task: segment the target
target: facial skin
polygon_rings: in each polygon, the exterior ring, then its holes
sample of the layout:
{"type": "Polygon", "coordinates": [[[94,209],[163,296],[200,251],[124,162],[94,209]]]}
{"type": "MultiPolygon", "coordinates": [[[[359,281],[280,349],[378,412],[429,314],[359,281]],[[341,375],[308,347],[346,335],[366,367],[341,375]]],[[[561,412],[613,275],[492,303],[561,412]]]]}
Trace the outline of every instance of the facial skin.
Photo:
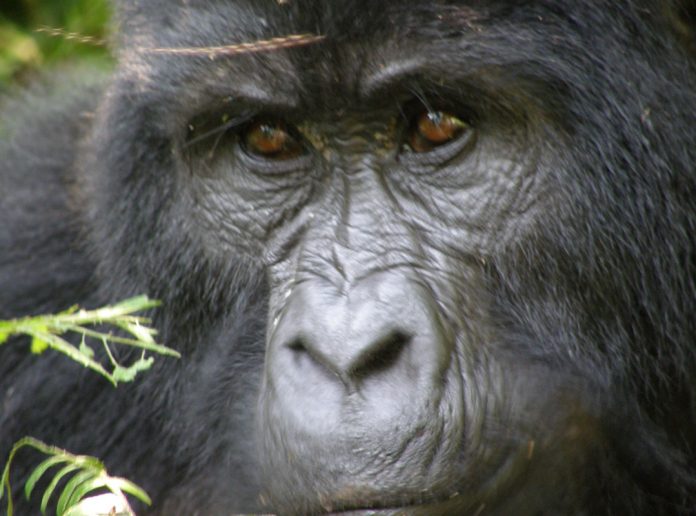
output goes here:
{"type": "MultiPolygon", "coordinates": [[[[45,415],[69,398],[65,428],[48,428],[19,403],[8,408],[2,446],[27,428],[56,444],[99,452],[111,469],[144,484],[155,500],[151,514],[226,514],[233,512],[396,514],[686,514],[696,503],[692,344],[696,331],[688,316],[696,300],[692,271],[696,232],[693,105],[696,88],[692,59],[670,31],[670,17],[651,3],[571,2],[338,2],[124,1],[116,5],[120,31],[116,72],[89,100],[90,120],[77,128],[79,144],[63,173],[70,192],[62,214],[76,226],[74,252],[86,257],[84,285],[93,285],[89,298],[56,297],[55,305],[105,302],[143,291],[164,302],[155,317],[162,341],[182,352],[182,361],[161,362],[141,383],[115,392],[67,371],[45,375],[45,415]],[[110,406],[121,416],[104,418],[95,406],[110,406]],[[257,49],[233,50],[232,44],[258,42],[257,49]],[[291,45],[262,49],[284,35],[291,45]],[[104,451],[103,434],[114,436],[104,451]]],[[[16,357],[1,385],[26,390],[31,383],[16,357]]],[[[15,263],[0,264],[0,280],[8,282],[15,263]]],[[[15,279],[13,295],[33,292],[15,279]]],[[[41,234],[52,235],[50,221],[41,219],[41,234]]],[[[22,163],[15,150],[8,162],[22,163]]]]}

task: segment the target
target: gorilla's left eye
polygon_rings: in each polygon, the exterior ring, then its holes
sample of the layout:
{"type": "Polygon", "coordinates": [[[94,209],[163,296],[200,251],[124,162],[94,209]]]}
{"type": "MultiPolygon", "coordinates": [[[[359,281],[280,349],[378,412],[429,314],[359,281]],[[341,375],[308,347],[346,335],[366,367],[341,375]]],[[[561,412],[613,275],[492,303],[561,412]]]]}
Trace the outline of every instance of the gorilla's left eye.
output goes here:
{"type": "Polygon", "coordinates": [[[242,136],[246,151],[255,156],[275,160],[287,160],[295,158],[303,154],[306,150],[297,131],[281,120],[269,119],[253,120],[244,130],[242,136]]]}
{"type": "Polygon", "coordinates": [[[411,123],[409,130],[407,143],[411,150],[417,153],[424,153],[446,144],[456,139],[470,129],[470,125],[460,118],[446,111],[433,111],[427,110],[419,113],[411,123]]]}

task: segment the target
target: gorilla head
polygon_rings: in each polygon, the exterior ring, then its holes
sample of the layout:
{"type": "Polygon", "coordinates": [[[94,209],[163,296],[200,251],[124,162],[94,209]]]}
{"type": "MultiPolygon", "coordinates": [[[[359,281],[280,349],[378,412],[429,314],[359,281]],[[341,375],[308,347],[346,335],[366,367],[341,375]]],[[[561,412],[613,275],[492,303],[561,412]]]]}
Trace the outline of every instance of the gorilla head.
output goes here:
{"type": "Polygon", "coordinates": [[[183,353],[181,362],[163,361],[140,382],[117,391],[60,359],[31,360],[5,345],[0,369],[7,395],[1,416],[3,449],[25,433],[102,457],[111,469],[144,485],[153,494],[155,514],[228,514],[239,510],[305,514],[351,511],[367,514],[688,514],[696,507],[695,319],[696,307],[696,78],[689,2],[541,1],[328,2],[288,1],[121,0],[116,6],[119,29],[116,71],[100,85],[24,124],[5,148],[6,192],[31,203],[0,201],[0,214],[10,223],[0,233],[0,244],[14,250],[0,262],[0,316],[100,303],[143,292],[164,302],[155,319],[163,341],[183,353]]]}

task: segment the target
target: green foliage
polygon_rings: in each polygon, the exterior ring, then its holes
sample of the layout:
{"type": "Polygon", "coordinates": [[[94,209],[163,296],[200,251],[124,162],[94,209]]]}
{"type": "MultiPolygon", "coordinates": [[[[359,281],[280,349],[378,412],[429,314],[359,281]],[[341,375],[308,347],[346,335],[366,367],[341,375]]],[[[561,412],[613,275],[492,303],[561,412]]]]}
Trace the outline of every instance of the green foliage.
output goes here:
{"type": "Polygon", "coordinates": [[[30,437],[25,437],[14,445],[4,469],[0,485],[0,500],[7,491],[7,516],[13,516],[13,505],[10,481],[10,467],[15,455],[21,448],[31,447],[49,456],[37,466],[25,483],[25,496],[29,499],[38,482],[49,469],[59,466],[52,479],[44,491],[41,501],[41,510],[44,515],[50,500],[61,480],[67,478],[57,502],[56,509],[57,516],[78,516],[92,513],[95,501],[105,507],[104,513],[134,515],[124,493],[130,494],[150,506],[151,500],[144,490],[127,479],[110,476],[102,462],[93,456],[74,455],[62,449],[49,445],[30,437]],[[105,498],[101,496],[86,497],[98,490],[111,492],[113,497],[105,498]],[[110,511],[115,507],[116,511],[110,511]]]}
{"type": "MultiPolygon", "coordinates": [[[[138,296],[113,305],[93,310],[83,310],[73,307],[59,314],[28,317],[0,322],[0,345],[6,344],[11,335],[26,335],[31,337],[31,352],[39,354],[50,348],[63,353],[84,366],[97,372],[106,378],[115,386],[120,382],[131,382],[139,372],[150,369],[154,358],[143,355],[147,351],[169,356],[180,357],[179,353],[154,341],[156,331],[148,326],[150,319],[132,314],[156,307],[159,303],[144,296],[138,296]],[[143,349],[141,357],[129,366],[118,363],[109,348],[113,343],[143,349]],[[102,344],[111,366],[111,373],[95,357],[95,353],[86,339],[96,340],[102,344]],[[89,328],[94,325],[110,325],[130,336],[125,337],[89,328]],[[82,337],[79,348],[60,336],[68,332],[79,333],[82,337]]],[[[56,504],[57,516],[87,516],[99,513],[129,516],[134,515],[124,493],[130,494],[150,505],[150,498],[141,488],[124,478],[111,477],[98,459],[90,456],[74,455],[62,449],[48,445],[31,437],[25,437],[16,443],[11,451],[0,480],[0,500],[7,491],[7,516],[13,516],[13,504],[10,481],[10,467],[17,452],[23,447],[31,447],[49,456],[35,468],[25,483],[25,494],[28,500],[39,481],[49,469],[60,466],[44,491],[41,501],[41,510],[44,514],[51,498],[62,480],[66,480],[56,504]],[[109,491],[111,495],[86,496],[96,491],[109,491]]]]}
{"type": "Polygon", "coordinates": [[[87,59],[93,60],[98,64],[108,64],[108,50],[102,42],[107,36],[107,30],[110,13],[106,0],[63,0],[59,1],[21,0],[1,0],[0,5],[0,83],[12,80],[20,80],[40,67],[50,66],[72,58],[87,59]],[[60,29],[59,34],[49,29],[60,29]],[[86,42],[80,38],[92,38],[86,42]]]}
{"type": "Polygon", "coordinates": [[[16,334],[28,335],[31,339],[31,353],[40,354],[48,348],[61,352],[82,365],[91,369],[103,376],[115,386],[120,382],[131,382],[139,372],[149,369],[155,359],[145,356],[145,351],[180,358],[179,352],[157,343],[154,338],[157,331],[147,326],[151,321],[147,318],[132,314],[155,307],[160,303],[145,296],[138,296],[113,305],[94,310],[83,310],[73,307],[59,314],[28,317],[6,321],[0,321],[0,345],[6,342],[9,336],[16,334]],[[129,365],[120,364],[115,358],[110,347],[113,343],[139,348],[143,350],[139,359],[129,365]],[[109,363],[109,369],[95,358],[95,353],[88,340],[95,340],[103,346],[109,363]],[[94,325],[110,325],[130,336],[123,336],[87,327],[94,325]],[[82,338],[79,347],[60,336],[70,332],[80,334],[82,338]]]}

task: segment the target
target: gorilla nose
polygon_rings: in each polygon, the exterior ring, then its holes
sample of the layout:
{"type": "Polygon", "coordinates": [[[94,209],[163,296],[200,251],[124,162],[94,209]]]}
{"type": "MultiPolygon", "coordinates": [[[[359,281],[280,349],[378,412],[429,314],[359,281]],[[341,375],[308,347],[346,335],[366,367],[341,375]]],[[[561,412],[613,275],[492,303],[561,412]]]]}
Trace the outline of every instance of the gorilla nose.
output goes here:
{"type": "MultiPolygon", "coordinates": [[[[311,366],[325,369],[339,379],[349,388],[374,375],[387,374],[390,369],[397,368],[402,361],[400,357],[408,352],[404,350],[413,336],[405,330],[400,328],[392,328],[386,327],[382,335],[369,333],[343,342],[345,347],[335,350],[326,345],[336,336],[319,334],[299,336],[289,341],[288,347],[295,356],[294,365],[300,365],[304,360],[311,366]]],[[[408,371],[404,370],[403,374],[408,375],[408,371]]]]}
{"type": "Polygon", "coordinates": [[[343,293],[317,280],[301,283],[288,297],[276,326],[270,335],[266,380],[267,391],[298,424],[310,423],[315,428],[318,421],[325,425],[356,423],[365,418],[394,420],[406,417],[420,406],[431,405],[440,390],[443,376],[450,360],[451,345],[441,332],[435,304],[425,288],[413,281],[392,272],[369,276],[343,293]]]}

